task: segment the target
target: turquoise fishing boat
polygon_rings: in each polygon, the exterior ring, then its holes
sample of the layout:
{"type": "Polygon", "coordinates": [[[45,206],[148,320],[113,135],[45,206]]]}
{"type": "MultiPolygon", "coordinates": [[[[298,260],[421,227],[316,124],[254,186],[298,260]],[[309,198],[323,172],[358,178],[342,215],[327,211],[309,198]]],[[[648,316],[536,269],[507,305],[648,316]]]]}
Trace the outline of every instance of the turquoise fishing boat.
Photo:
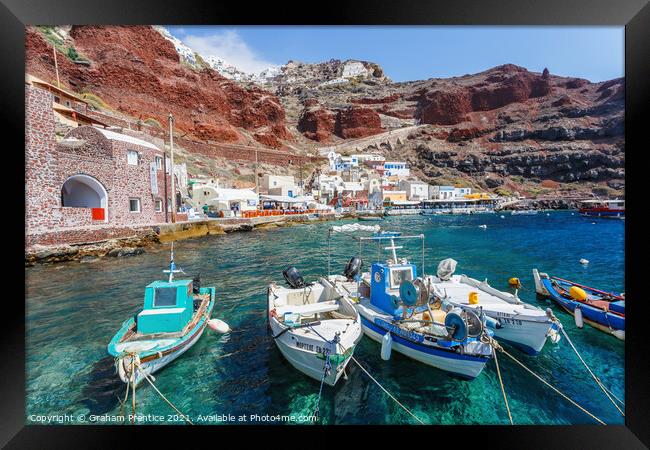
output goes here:
{"type": "Polygon", "coordinates": [[[198,341],[210,321],[215,302],[215,287],[200,287],[200,278],[174,280],[174,273],[185,273],[175,265],[172,244],[170,268],[162,272],[169,274],[169,279],[151,282],[145,289],[143,309],[136,315],[125,321],[108,345],[108,353],[115,358],[115,364],[118,375],[123,382],[137,385],[144,379],[179,357],[198,341]]]}

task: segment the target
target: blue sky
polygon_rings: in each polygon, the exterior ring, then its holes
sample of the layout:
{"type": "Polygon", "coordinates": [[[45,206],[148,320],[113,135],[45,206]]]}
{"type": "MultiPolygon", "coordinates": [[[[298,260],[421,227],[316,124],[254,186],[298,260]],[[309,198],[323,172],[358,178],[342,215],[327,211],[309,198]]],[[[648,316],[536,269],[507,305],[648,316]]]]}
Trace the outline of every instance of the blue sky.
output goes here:
{"type": "Polygon", "coordinates": [[[395,81],[404,81],[456,76],[479,72],[501,64],[512,63],[540,73],[546,66],[552,74],[585,78],[595,82],[624,76],[624,27],[528,27],[438,26],[235,26],[169,26],[169,31],[193,49],[205,56],[213,54],[248,72],[259,71],[270,65],[283,64],[290,60],[313,63],[334,59],[357,59],[375,62],[381,65],[388,76],[395,81]]]}

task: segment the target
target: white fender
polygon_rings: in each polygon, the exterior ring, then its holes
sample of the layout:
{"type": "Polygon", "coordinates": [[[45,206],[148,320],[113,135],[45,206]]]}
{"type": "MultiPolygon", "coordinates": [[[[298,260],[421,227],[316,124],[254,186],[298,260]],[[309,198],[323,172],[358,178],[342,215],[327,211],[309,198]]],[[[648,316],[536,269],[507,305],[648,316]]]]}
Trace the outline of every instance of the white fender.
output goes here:
{"type": "Polygon", "coordinates": [[[208,325],[212,330],[222,334],[226,333],[230,331],[230,328],[228,324],[221,320],[217,319],[211,319],[208,321],[208,325]]]}
{"type": "Polygon", "coordinates": [[[574,311],[574,313],[575,323],[578,328],[582,329],[584,324],[582,312],[579,306],[577,306],[574,311]]]}
{"type": "Polygon", "coordinates": [[[392,347],[392,338],[389,331],[384,336],[382,340],[381,353],[381,358],[386,361],[390,359],[392,347]]]}

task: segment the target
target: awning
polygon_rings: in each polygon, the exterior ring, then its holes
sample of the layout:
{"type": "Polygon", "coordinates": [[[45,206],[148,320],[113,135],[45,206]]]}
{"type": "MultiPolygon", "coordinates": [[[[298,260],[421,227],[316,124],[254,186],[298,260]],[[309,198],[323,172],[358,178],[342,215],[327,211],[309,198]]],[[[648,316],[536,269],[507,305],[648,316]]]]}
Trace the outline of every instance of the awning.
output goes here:
{"type": "Polygon", "coordinates": [[[275,195],[260,195],[260,199],[264,201],[270,201],[282,203],[289,203],[293,204],[298,203],[315,203],[313,197],[299,196],[301,197],[294,197],[275,195]]]}

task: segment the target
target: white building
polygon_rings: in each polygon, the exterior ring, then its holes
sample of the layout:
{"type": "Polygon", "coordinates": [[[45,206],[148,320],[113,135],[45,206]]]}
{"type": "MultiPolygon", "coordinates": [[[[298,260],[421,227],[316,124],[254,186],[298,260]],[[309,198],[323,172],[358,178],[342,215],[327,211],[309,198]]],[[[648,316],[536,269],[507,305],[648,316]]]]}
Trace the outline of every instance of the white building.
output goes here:
{"type": "Polygon", "coordinates": [[[467,187],[461,187],[461,188],[450,186],[429,186],[429,198],[432,199],[447,200],[451,199],[464,198],[466,195],[471,194],[471,188],[467,187]]]}
{"type": "Polygon", "coordinates": [[[223,215],[227,217],[245,211],[256,210],[259,204],[258,195],[251,189],[236,189],[220,188],[211,182],[205,183],[198,182],[193,184],[191,189],[193,206],[200,211],[206,206],[212,211],[223,212],[223,215]]]}
{"type": "Polygon", "coordinates": [[[405,191],[407,195],[407,199],[411,201],[425,200],[429,198],[429,185],[424,182],[416,180],[401,180],[399,183],[399,189],[405,191]]]}
{"type": "Polygon", "coordinates": [[[388,177],[395,176],[402,177],[406,177],[410,176],[410,168],[406,162],[392,161],[385,161],[383,166],[384,172],[384,176],[388,177]]]}
{"type": "Polygon", "coordinates": [[[351,157],[357,159],[358,163],[362,163],[366,161],[385,161],[385,159],[383,156],[375,154],[353,154],[355,155],[351,155],[351,157]]]}
{"type": "Polygon", "coordinates": [[[293,176],[286,176],[265,174],[262,179],[261,191],[271,195],[277,195],[293,197],[301,194],[299,186],[296,185],[295,180],[293,176]]]}

